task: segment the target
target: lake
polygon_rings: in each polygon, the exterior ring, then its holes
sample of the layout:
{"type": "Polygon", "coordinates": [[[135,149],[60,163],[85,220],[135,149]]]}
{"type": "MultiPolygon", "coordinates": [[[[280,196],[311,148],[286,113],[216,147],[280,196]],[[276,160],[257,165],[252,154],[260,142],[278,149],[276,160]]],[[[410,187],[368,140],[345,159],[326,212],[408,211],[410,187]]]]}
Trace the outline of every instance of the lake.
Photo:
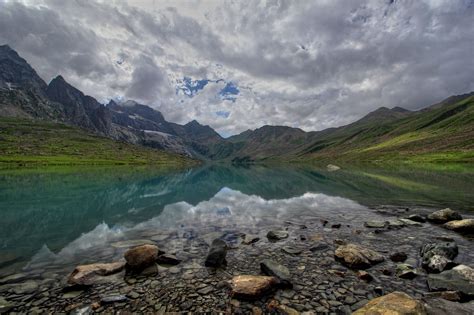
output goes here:
{"type": "MultiPolygon", "coordinates": [[[[276,228],[318,224],[323,220],[330,222],[327,227],[316,227],[320,233],[330,233],[332,223],[342,223],[348,237],[354,239],[359,236],[350,236],[354,228],[362,228],[365,221],[409,213],[426,213],[449,206],[469,216],[474,207],[474,184],[472,172],[462,170],[440,171],[398,168],[383,169],[361,168],[343,169],[331,172],[325,169],[282,166],[243,166],[205,165],[197,168],[170,172],[149,168],[113,167],[66,171],[61,169],[46,171],[37,170],[3,172],[0,176],[0,277],[21,273],[35,279],[62,279],[78,264],[84,263],[113,261],[121,258],[125,249],[137,243],[155,243],[173,253],[189,253],[182,259],[197,262],[192,254],[206,255],[204,244],[219,236],[232,245],[239,246],[241,233],[251,233],[264,238],[269,228],[276,228]]],[[[471,259],[473,246],[470,240],[450,232],[450,237],[469,250],[459,254],[461,259],[471,259]]],[[[433,232],[432,227],[426,226],[413,231],[420,240],[429,240],[433,232]]],[[[436,227],[442,236],[444,229],[436,227]]]]}

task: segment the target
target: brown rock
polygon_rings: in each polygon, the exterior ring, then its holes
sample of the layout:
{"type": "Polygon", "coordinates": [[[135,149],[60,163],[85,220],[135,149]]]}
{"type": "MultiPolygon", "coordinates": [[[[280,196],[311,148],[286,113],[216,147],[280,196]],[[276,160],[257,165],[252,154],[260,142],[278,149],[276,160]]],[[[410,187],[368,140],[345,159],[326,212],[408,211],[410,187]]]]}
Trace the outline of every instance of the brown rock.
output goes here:
{"type": "Polygon", "coordinates": [[[464,219],[460,220],[457,220],[451,221],[443,225],[448,229],[453,230],[457,232],[466,233],[473,233],[474,235],[474,219],[464,219]]]}
{"type": "Polygon", "coordinates": [[[405,293],[401,292],[395,292],[373,299],[370,301],[363,307],[355,311],[353,315],[414,315],[423,315],[427,314],[425,308],[421,302],[411,297],[405,293]]]}
{"type": "Polygon", "coordinates": [[[68,280],[68,284],[75,285],[92,285],[96,276],[104,276],[119,272],[124,268],[126,262],[116,262],[112,263],[100,263],[85,265],[81,265],[76,267],[73,272],[69,275],[68,280]]]}
{"type": "Polygon", "coordinates": [[[445,223],[454,220],[462,220],[462,216],[457,212],[449,208],[444,208],[446,209],[439,210],[432,213],[427,216],[427,219],[435,223],[445,223]]]}
{"type": "Polygon", "coordinates": [[[155,263],[156,259],[158,258],[159,250],[157,246],[148,244],[135,247],[128,250],[124,255],[128,267],[132,269],[139,270],[143,269],[155,263]]]}
{"type": "Polygon", "coordinates": [[[231,278],[230,285],[232,290],[231,294],[236,297],[245,298],[257,298],[269,291],[276,285],[280,282],[276,277],[266,276],[241,275],[231,278]]]}
{"type": "Polygon", "coordinates": [[[357,275],[359,279],[369,282],[373,280],[373,279],[372,275],[365,271],[363,271],[359,270],[358,272],[357,270],[357,275]]]}
{"type": "Polygon", "coordinates": [[[335,258],[337,259],[347,266],[354,269],[365,269],[380,262],[384,261],[384,257],[378,253],[370,249],[363,247],[359,245],[351,244],[346,244],[338,247],[335,252],[335,258]]]}

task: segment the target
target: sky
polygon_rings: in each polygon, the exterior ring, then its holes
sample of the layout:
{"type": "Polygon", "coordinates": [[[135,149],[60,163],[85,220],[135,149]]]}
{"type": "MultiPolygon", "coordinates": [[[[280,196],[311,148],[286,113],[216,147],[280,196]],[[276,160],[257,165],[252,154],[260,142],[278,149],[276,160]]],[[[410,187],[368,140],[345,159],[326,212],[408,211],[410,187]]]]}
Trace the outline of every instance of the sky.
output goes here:
{"type": "Polygon", "coordinates": [[[160,110],[168,121],[185,123],[194,119],[216,129],[223,137],[267,125],[285,125],[311,131],[349,124],[381,106],[392,107],[398,106],[415,110],[437,102],[449,96],[474,91],[474,0],[355,0],[285,1],[168,0],[102,1],[27,0],[23,1],[0,0],[0,44],[8,44],[27,60],[47,83],[59,73],[75,87],[105,103],[110,99],[123,100],[132,99],[160,110]]]}

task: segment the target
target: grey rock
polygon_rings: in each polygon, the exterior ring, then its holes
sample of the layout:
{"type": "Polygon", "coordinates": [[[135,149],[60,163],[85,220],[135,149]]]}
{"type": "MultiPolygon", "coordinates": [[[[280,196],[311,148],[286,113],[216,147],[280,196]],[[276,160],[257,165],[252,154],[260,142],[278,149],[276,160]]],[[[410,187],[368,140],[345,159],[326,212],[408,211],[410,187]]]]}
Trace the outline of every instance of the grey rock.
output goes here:
{"type": "Polygon", "coordinates": [[[109,304],[114,303],[123,302],[127,301],[127,297],[124,295],[109,295],[111,296],[106,296],[102,297],[100,301],[101,301],[102,304],[109,304]]]}
{"type": "Polygon", "coordinates": [[[461,220],[462,216],[457,212],[448,208],[444,208],[446,209],[439,210],[432,213],[427,216],[427,220],[436,223],[445,223],[454,220],[461,220]]]}
{"type": "Polygon", "coordinates": [[[283,246],[281,249],[283,252],[292,255],[299,255],[304,251],[301,249],[290,246],[283,246]]]}
{"type": "Polygon", "coordinates": [[[176,256],[169,254],[161,254],[163,255],[159,255],[156,261],[156,262],[160,264],[171,265],[178,265],[181,261],[176,256]]]}
{"type": "Polygon", "coordinates": [[[263,274],[270,276],[273,276],[277,278],[283,286],[290,287],[292,287],[291,280],[291,276],[290,272],[288,268],[272,260],[266,259],[260,263],[260,267],[263,274]]]}
{"type": "Polygon", "coordinates": [[[407,216],[406,219],[416,222],[423,223],[427,222],[426,221],[425,217],[422,216],[417,214],[414,214],[407,216]]]}
{"type": "Polygon", "coordinates": [[[470,297],[474,297],[474,269],[468,266],[464,265],[460,265],[455,267],[451,270],[447,270],[442,272],[438,274],[429,274],[427,280],[430,291],[441,291],[446,290],[457,291],[465,295],[470,297]]]}
{"type": "Polygon", "coordinates": [[[279,230],[281,231],[272,230],[267,233],[267,238],[274,241],[281,240],[289,237],[289,235],[287,231],[279,230]]]}
{"type": "Polygon", "coordinates": [[[386,228],[384,227],[388,226],[388,222],[386,221],[368,221],[364,223],[364,226],[368,228],[386,228]]]}
{"type": "Polygon", "coordinates": [[[0,314],[6,313],[10,311],[11,309],[15,307],[15,305],[4,298],[2,297],[0,297],[0,314]]]}
{"type": "Polygon", "coordinates": [[[426,311],[428,315],[443,315],[447,314],[466,315],[470,315],[474,314],[474,302],[464,303],[460,303],[449,301],[444,299],[436,298],[425,298],[423,300],[426,311]]]}
{"type": "Polygon", "coordinates": [[[408,279],[412,279],[416,277],[417,275],[416,271],[415,271],[414,267],[408,264],[398,264],[396,268],[396,274],[399,278],[408,279]]]}
{"type": "Polygon", "coordinates": [[[390,259],[395,262],[401,262],[405,261],[408,257],[406,253],[401,251],[396,251],[390,255],[390,259]]]}
{"type": "Polygon", "coordinates": [[[422,267],[429,272],[440,272],[454,265],[452,260],[457,256],[458,252],[458,248],[455,242],[443,242],[441,243],[432,243],[426,244],[422,247],[420,252],[422,259],[422,267]]]}
{"type": "Polygon", "coordinates": [[[214,267],[216,268],[226,264],[226,258],[227,250],[228,246],[227,246],[226,242],[220,239],[215,239],[212,243],[205,261],[205,266],[210,267],[214,267]]]}
{"type": "Polygon", "coordinates": [[[242,240],[242,244],[247,245],[249,245],[257,242],[261,239],[258,236],[254,235],[252,235],[246,234],[243,241],[242,240]]]}

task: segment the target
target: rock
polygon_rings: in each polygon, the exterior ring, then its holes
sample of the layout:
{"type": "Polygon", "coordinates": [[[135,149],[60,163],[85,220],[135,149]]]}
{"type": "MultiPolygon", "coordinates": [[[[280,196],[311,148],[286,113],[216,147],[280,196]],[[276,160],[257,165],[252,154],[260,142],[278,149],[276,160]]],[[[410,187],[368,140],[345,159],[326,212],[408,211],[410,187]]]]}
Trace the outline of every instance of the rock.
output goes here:
{"type": "Polygon", "coordinates": [[[157,259],[159,254],[159,250],[157,246],[149,244],[142,245],[132,248],[125,252],[124,256],[127,263],[127,267],[133,270],[142,270],[154,264],[157,259]]]}
{"type": "Polygon", "coordinates": [[[5,284],[19,282],[24,280],[28,278],[28,275],[23,273],[19,273],[11,275],[1,278],[0,280],[0,284],[5,284]]]}
{"type": "Polygon", "coordinates": [[[464,265],[459,265],[450,270],[444,271],[438,274],[429,274],[427,280],[429,289],[432,291],[447,291],[445,290],[453,291],[457,291],[461,293],[466,296],[474,297],[474,269],[468,266],[464,265]]]}
{"type": "Polygon", "coordinates": [[[244,298],[253,299],[258,298],[272,289],[280,282],[276,277],[267,276],[242,275],[233,277],[230,282],[231,290],[231,296],[238,298],[244,298]]]}
{"type": "Polygon", "coordinates": [[[422,216],[417,214],[414,214],[407,216],[406,219],[416,222],[423,223],[427,222],[426,221],[425,217],[422,216]]]}
{"type": "Polygon", "coordinates": [[[167,265],[178,265],[181,261],[176,256],[169,254],[161,254],[163,255],[159,255],[156,261],[157,263],[167,265]]]}
{"type": "Polygon", "coordinates": [[[331,228],[335,229],[339,229],[341,226],[341,224],[339,223],[337,224],[333,224],[332,223],[331,228]]]}
{"type": "Polygon", "coordinates": [[[327,170],[333,172],[331,171],[336,171],[342,169],[339,166],[331,164],[328,164],[327,166],[327,170]]]}
{"type": "Polygon", "coordinates": [[[285,253],[286,253],[290,255],[299,255],[304,251],[301,249],[290,246],[284,246],[280,249],[285,253]]]}
{"type": "Polygon", "coordinates": [[[461,220],[455,220],[445,223],[444,226],[446,228],[457,232],[469,234],[474,234],[474,219],[463,219],[461,220]]]}
{"type": "Polygon", "coordinates": [[[447,314],[466,315],[470,315],[474,314],[474,302],[464,303],[459,303],[437,298],[427,298],[423,299],[424,305],[428,315],[443,315],[447,314]]]}
{"type": "Polygon", "coordinates": [[[197,289],[197,293],[198,293],[202,295],[207,295],[213,291],[214,291],[214,288],[211,286],[207,286],[205,287],[198,290],[197,289]]]}
{"type": "Polygon", "coordinates": [[[257,242],[261,239],[258,236],[254,235],[250,235],[246,234],[243,241],[242,240],[242,244],[247,245],[249,245],[257,242]]]}
{"type": "Polygon", "coordinates": [[[390,259],[394,262],[401,262],[405,261],[408,257],[406,253],[404,252],[399,251],[395,252],[390,255],[390,259]]]}
{"type": "Polygon", "coordinates": [[[127,301],[127,297],[124,295],[109,295],[111,296],[106,296],[101,298],[101,304],[109,304],[118,302],[122,302],[127,301]]]}
{"type": "Polygon", "coordinates": [[[431,298],[441,298],[450,301],[456,302],[460,302],[461,301],[461,297],[459,293],[456,291],[439,291],[437,292],[432,292],[425,294],[426,297],[431,298]]]}
{"type": "Polygon", "coordinates": [[[368,228],[385,228],[388,224],[388,222],[386,221],[368,221],[364,223],[364,226],[368,228]]]}
{"type": "Polygon", "coordinates": [[[388,223],[388,228],[391,229],[398,229],[402,228],[407,225],[405,222],[400,219],[397,219],[393,220],[389,220],[388,223]]]}
{"type": "Polygon", "coordinates": [[[419,301],[402,292],[395,292],[370,300],[366,305],[359,309],[354,312],[353,315],[366,315],[370,314],[379,315],[425,315],[426,311],[424,305],[419,301]]]}
{"type": "Polygon", "coordinates": [[[300,313],[296,310],[290,307],[283,304],[280,304],[276,306],[276,310],[277,308],[279,310],[278,314],[289,315],[300,315],[300,313]]]}
{"type": "Polygon", "coordinates": [[[422,226],[424,225],[419,222],[404,218],[401,218],[398,220],[409,226],[422,226]]]}
{"type": "Polygon", "coordinates": [[[212,243],[205,261],[205,266],[208,267],[214,267],[216,268],[226,264],[227,245],[226,242],[220,239],[214,239],[212,243]]]}
{"type": "Polygon", "coordinates": [[[373,276],[370,274],[368,272],[359,270],[358,272],[357,270],[357,275],[359,279],[369,282],[373,280],[373,276]]]}
{"type": "Polygon", "coordinates": [[[340,261],[347,266],[354,269],[364,269],[368,268],[373,265],[384,261],[384,257],[378,253],[370,249],[363,247],[359,245],[351,244],[347,244],[338,247],[335,252],[335,258],[340,261]]]}
{"type": "Polygon", "coordinates": [[[71,285],[77,285],[81,286],[85,285],[87,286],[93,284],[96,276],[104,276],[119,272],[125,267],[125,262],[115,262],[113,263],[98,263],[94,264],[84,265],[77,266],[74,270],[68,277],[67,283],[71,285]]]}
{"type": "Polygon", "coordinates": [[[427,216],[427,220],[436,223],[444,223],[455,220],[462,220],[462,217],[458,212],[454,211],[449,208],[444,208],[446,209],[439,210],[432,213],[427,216]]]}
{"type": "Polygon", "coordinates": [[[415,271],[414,267],[408,264],[398,264],[396,268],[396,274],[399,278],[408,279],[412,279],[416,277],[417,275],[416,271],[415,271]]]}
{"type": "Polygon", "coordinates": [[[31,293],[36,292],[34,291],[38,290],[39,286],[37,282],[33,280],[29,280],[22,283],[16,284],[12,287],[14,293],[19,295],[31,293]]]}
{"type": "Polygon", "coordinates": [[[62,298],[67,299],[75,298],[79,296],[84,292],[82,291],[70,291],[68,292],[67,292],[63,294],[62,298]]]}
{"type": "Polygon", "coordinates": [[[312,253],[313,252],[324,250],[330,247],[328,246],[330,245],[323,243],[319,243],[321,244],[318,244],[314,246],[313,246],[309,249],[312,253]]]}
{"type": "Polygon", "coordinates": [[[16,306],[12,303],[6,300],[5,298],[1,297],[0,298],[0,314],[8,313],[11,309],[15,307],[16,306]]]}
{"type": "Polygon", "coordinates": [[[289,235],[287,231],[282,231],[284,230],[279,231],[276,231],[272,230],[267,233],[267,238],[270,240],[275,241],[284,239],[289,237],[289,235]]]}
{"type": "Polygon", "coordinates": [[[284,287],[292,287],[291,280],[291,276],[290,272],[288,268],[272,260],[266,259],[260,263],[260,267],[262,272],[266,275],[276,277],[284,287]]]}
{"type": "Polygon", "coordinates": [[[442,243],[433,243],[425,244],[422,248],[420,252],[422,259],[422,267],[429,272],[433,272],[438,273],[454,265],[452,260],[457,256],[458,252],[458,248],[455,242],[444,242],[442,243]]]}

